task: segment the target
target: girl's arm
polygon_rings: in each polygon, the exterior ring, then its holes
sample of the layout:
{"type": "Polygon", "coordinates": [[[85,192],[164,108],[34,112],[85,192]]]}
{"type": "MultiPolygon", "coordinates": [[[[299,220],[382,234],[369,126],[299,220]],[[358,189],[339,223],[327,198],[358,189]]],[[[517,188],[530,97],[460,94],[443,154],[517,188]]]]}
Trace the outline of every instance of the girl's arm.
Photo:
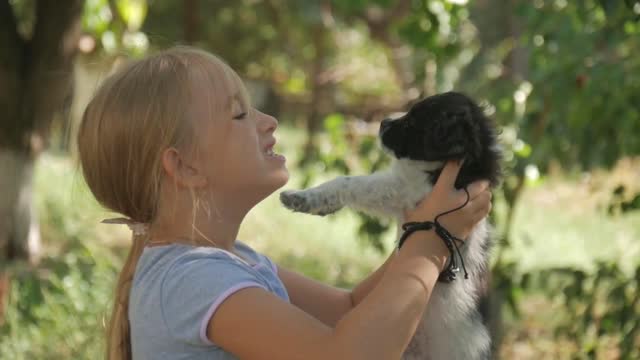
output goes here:
{"type": "Polygon", "coordinates": [[[393,251],[384,264],[362,281],[350,291],[330,286],[309,278],[296,272],[278,266],[278,274],[285,286],[290,297],[291,303],[308,313],[329,326],[335,326],[342,317],[355,306],[361,302],[376,285],[395,256],[397,252],[393,251]]]}
{"type": "Polygon", "coordinates": [[[412,234],[379,283],[363,301],[340,319],[334,327],[328,326],[297,307],[260,288],[249,288],[238,291],[222,303],[210,320],[207,329],[207,336],[212,342],[240,358],[249,360],[276,359],[286,360],[293,359],[347,359],[352,360],[399,359],[411,338],[426,307],[440,270],[444,266],[447,250],[435,240],[434,232],[412,234]]]}

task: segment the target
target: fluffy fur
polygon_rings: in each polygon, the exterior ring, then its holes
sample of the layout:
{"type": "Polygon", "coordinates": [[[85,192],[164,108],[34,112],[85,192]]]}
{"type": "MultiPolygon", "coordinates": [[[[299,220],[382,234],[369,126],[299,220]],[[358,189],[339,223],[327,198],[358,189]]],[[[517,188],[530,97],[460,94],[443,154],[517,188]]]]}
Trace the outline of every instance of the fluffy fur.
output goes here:
{"type": "MultiPolygon", "coordinates": [[[[429,97],[417,103],[403,116],[394,120],[384,120],[381,124],[379,135],[383,148],[395,157],[389,169],[369,175],[340,177],[310,189],[282,192],[280,198],[282,203],[291,210],[319,215],[330,214],[346,206],[374,215],[395,218],[402,224],[404,210],[412,208],[431,190],[447,160],[465,159],[456,181],[456,188],[462,188],[479,179],[488,179],[494,187],[500,179],[500,153],[496,140],[495,125],[472,100],[460,93],[450,92],[429,97]]],[[[488,359],[490,354],[490,339],[476,306],[481,274],[487,261],[489,245],[488,225],[485,219],[474,228],[461,252],[469,275],[468,281],[461,276],[451,283],[436,283],[430,303],[416,332],[403,357],[404,360],[447,359],[488,359]]]]}

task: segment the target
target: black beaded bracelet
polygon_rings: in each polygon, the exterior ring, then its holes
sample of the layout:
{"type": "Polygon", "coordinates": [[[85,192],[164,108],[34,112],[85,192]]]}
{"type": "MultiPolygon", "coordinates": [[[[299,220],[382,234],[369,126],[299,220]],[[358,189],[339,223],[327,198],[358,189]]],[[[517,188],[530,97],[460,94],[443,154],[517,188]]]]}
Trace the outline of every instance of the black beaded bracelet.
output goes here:
{"type": "Polygon", "coordinates": [[[406,240],[413,232],[423,230],[429,231],[435,227],[435,223],[430,221],[425,222],[409,222],[402,225],[403,233],[398,241],[398,249],[400,249],[406,240]]]}
{"type": "Polygon", "coordinates": [[[416,222],[409,222],[402,225],[403,233],[398,241],[398,249],[400,249],[406,240],[413,232],[418,231],[435,229],[436,234],[442,239],[450,253],[449,261],[444,270],[439,274],[438,281],[449,283],[457,279],[457,274],[460,270],[457,264],[456,254],[460,260],[464,273],[465,280],[469,278],[460,249],[457,242],[461,242],[463,246],[465,241],[454,236],[437,221],[442,216],[462,208],[470,201],[470,195],[465,187],[467,198],[464,204],[456,208],[437,215],[434,221],[416,222]]]}
{"type": "Polygon", "coordinates": [[[468,279],[468,276],[462,255],[456,241],[464,242],[464,241],[451,235],[440,223],[436,222],[427,221],[425,222],[413,222],[405,223],[402,227],[404,231],[398,242],[398,248],[399,250],[409,236],[416,231],[435,229],[436,234],[441,238],[447,247],[450,253],[449,261],[444,270],[439,274],[438,281],[448,283],[457,279],[457,274],[460,270],[457,265],[456,254],[460,261],[465,275],[465,279],[468,279]]]}

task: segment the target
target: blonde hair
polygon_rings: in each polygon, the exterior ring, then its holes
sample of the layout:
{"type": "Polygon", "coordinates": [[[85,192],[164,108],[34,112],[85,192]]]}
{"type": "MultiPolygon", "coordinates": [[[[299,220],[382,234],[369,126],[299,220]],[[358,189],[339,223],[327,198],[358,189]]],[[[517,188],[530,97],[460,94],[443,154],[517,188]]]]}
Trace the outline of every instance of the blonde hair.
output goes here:
{"type": "MultiPolygon", "coordinates": [[[[191,98],[206,96],[213,115],[230,111],[232,91],[238,91],[240,99],[247,100],[246,92],[237,74],[220,59],[204,51],[186,47],[176,47],[134,62],[117,71],[103,82],[88,105],[84,113],[77,138],[80,164],[86,183],[95,197],[102,205],[139,223],[153,223],[158,211],[162,172],[161,157],[163,150],[171,147],[187,151],[194,148],[196,142],[195,119],[190,114],[191,98]],[[193,79],[206,79],[211,90],[205,93],[194,93],[193,79]]],[[[111,318],[107,330],[106,359],[131,360],[131,343],[128,313],[129,297],[134,272],[139,258],[144,248],[144,235],[133,235],[133,244],[118,278],[111,318]]]]}

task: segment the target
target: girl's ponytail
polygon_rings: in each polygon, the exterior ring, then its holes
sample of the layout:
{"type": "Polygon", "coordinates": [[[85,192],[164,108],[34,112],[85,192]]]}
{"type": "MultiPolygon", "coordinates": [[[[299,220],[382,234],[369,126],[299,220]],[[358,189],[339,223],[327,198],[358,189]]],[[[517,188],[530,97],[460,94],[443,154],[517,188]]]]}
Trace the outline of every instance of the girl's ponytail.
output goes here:
{"type": "Polygon", "coordinates": [[[132,359],[131,348],[131,339],[129,319],[128,315],[129,305],[129,297],[136,265],[143,251],[145,239],[146,235],[133,235],[133,243],[130,250],[124,265],[118,277],[111,317],[107,330],[106,355],[106,360],[128,360],[132,359]]]}

